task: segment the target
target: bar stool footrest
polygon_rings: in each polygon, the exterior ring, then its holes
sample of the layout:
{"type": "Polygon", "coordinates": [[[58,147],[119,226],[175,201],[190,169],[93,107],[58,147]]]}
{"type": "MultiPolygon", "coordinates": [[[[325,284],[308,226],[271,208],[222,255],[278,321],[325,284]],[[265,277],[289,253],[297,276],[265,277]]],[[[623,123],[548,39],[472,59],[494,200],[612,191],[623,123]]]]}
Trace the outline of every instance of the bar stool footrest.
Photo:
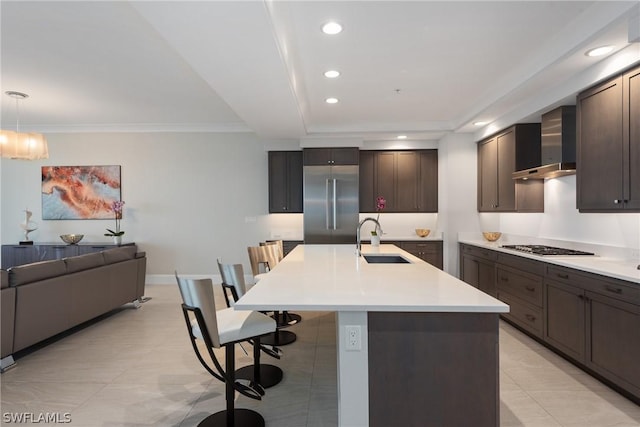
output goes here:
{"type": "MultiPolygon", "coordinates": [[[[274,386],[281,382],[283,375],[282,369],[276,366],[268,364],[260,364],[260,385],[266,389],[274,386]]],[[[254,365],[250,365],[240,368],[235,371],[235,379],[241,379],[255,381],[254,374],[254,365]]]]}

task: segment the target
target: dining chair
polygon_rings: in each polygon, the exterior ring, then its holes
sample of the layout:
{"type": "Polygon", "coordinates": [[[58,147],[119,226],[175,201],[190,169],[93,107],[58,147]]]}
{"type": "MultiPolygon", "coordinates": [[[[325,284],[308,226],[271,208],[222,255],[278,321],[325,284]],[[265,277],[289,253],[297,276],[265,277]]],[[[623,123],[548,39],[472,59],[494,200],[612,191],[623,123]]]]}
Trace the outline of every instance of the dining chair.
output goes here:
{"type": "Polygon", "coordinates": [[[247,426],[254,427],[265,426],[264,418],[256,411],[244,408],[235,409],[235,392],[260,401],[265,391],[257,384],[243,384],[235,378],[235,344],[251,339],[259,345],[260,337],[277,330],[274,319],[261,313],[252,311],[236,311],[232,307],[216,311],[212,279],[192,279],[180,278],[176,271],[175,275],[182,299],[182,310],[192,346],[200,363],[212,376],[225,383],[226,409],[210,415],[200,422],[198,426],[247,426]],[[212,368],[205,360],[196,341],[204,341],[209,357],[214,365],[212,368]],[[222,347],[226,350],[224,368],[216,357],[214,349],[222,347]]]}
{"type": "MultiPolygon", "coordinates": [[[[280,349],[274,346],[267,347],[264,343],[257,343],[252,340],[249,340],[253,347],[254,364],[237,369],[235,373],[236,378],[244,379],[250,381],[258,383],[264,388],[269,388],[279,383],[283,377],[283,372],[281,368],[270,364],[259,363],[261,351],[279,360],[282,354],[280,349]]],[[[217,263],[222,279],[221,284],[227,307],[232,307],[236,301],[246,293],[246,286],[242,264],[224,264],[219,257],[217,263]]]]}

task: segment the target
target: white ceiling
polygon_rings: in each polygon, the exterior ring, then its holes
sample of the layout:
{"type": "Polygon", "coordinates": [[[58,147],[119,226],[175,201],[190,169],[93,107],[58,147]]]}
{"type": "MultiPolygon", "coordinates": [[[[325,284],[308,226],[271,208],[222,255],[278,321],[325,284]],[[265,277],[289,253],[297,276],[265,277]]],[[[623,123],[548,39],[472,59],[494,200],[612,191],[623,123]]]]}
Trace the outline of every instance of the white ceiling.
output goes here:
{"type": "MultiPolygon", "coordinates": [[[[1,1],[1,89],[27,92],[31,98],[20,102],[20,127],[44,132],[125,131],[252,131],[269,140],[350,139],[362,141],[390,139],[401,133],[418,140],[439,139],[448,132],[481,132],[470,123],[482,119],[493,123],[482,130],[486,133],[516,122],[538,119],[541,112],[572,100],[576,92],[603,77],[640,60],[640,43],[628,44],[629,26],[638,26],[638,1],[438,1],[144,1],[140,2],[48,1],[1,1]],[[616,52],[604,60],[585,57],[586,49],[605,43],[616,44],[616,52]],[[322,34],[319,27],[331,18],[340,22],[345,30],[335,37],[322,34]],[[343,74],[333,81],[323,77],[323,72],[334,67],[343,74]],[[332,95],[341,101],[329,106],[323,100],[332,95]]],[[[2,128],[15,128],[15,101],[2,94],[2,128]]]]}

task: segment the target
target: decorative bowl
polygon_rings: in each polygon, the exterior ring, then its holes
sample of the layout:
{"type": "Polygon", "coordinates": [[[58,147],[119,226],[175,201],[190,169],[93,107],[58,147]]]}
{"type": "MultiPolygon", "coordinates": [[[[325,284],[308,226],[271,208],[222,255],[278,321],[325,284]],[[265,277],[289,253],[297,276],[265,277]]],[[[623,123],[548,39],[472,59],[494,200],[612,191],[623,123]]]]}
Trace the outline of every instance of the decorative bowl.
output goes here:
{"type": "Polygon", "coordinates": [[[59,235],[62,240],[62,241],[68,244],[76,244],[80,242],[84,236],[83,234],[65,234],[63,235],[59,235]]]}
{"type": "Polygon", "coordinates": [[[416,230],[415,228],[415,233],[420,237],[426,237],[429,235],[430,231],[430,229],[418,228],[416,230]]]}
{"type": "Polygon", "coordinates": [[[486,240],[492,242],[498,240],[501,236],[501,232],[482,232],[483,235],[486,240]]]}

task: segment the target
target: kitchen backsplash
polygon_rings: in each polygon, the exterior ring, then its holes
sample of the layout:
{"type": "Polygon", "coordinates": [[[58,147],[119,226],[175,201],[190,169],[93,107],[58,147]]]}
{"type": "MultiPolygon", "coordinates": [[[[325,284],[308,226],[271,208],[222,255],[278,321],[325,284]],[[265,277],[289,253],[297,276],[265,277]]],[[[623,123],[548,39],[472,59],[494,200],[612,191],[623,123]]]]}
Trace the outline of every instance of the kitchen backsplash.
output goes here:
{"type": "MultiPolygon", "coordinates": [[[[415,228],[429,228],[431,232],[428,238],[432,238],[441,234],[438,230],[438,214],[432,213],[419,213],[413,214],[409,213],[397,214],[386,213],[382,212],[379,217],[379,221],[383,229],[382,240],[397,238],[407,238],[413,236],[418,238],[415,233],[415,228]]],[[[268,222],[270,229],[269,237],[273,239],[294,240],[303,240],[303,214],[273,214],[268,216],[268,222]]],[[[374,227],[374,223],[368,222],[363,226],[362,233],[363,238],[369,236],[374,227]]],[[[377,218],[377,214],[360,214],[360,220],[369,217],[377,218]]]]}

